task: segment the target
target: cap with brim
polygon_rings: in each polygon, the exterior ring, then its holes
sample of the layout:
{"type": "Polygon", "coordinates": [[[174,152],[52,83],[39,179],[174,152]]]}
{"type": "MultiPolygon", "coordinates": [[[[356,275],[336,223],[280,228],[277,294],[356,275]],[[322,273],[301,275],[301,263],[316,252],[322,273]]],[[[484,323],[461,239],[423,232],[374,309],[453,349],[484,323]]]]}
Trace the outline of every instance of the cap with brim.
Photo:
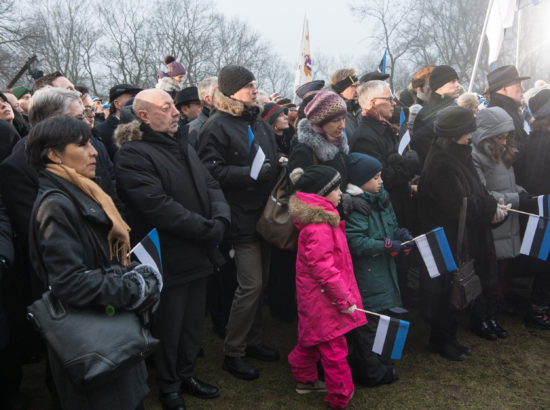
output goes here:
{"type": "Polygon", "coordinates": [[[518,82],[532,78],[527,76],[521,78],[515,66],[511,65],[507,65],[498,68],[487,74],[488,90],[489,93],[497,91],[506,86],[518,82]]]}
{"type": "Polygon", "coordinates": [[[198,89],[195,85],[190,87],[187,87],[178,92],[175,99],[175,104],[178,109],[185,104],[189,104],[193,102],[199,102],[200,104],[200,99],[198,93],[198,89]]]}
{"type": "Polygon", "coordinates": [[[267,103],[264,107],[264,109],[262,113],[262,118],[271,125],[274,123],[278,116],[282,113],[288,114],[288,108],[284,107],[272,102],[273,103],[267,103]]]}
{"type": "Polygon", "coordinates": [[[296,95],[301,98],[305,98],[306,94],[310,92],[317,91],[321,90],[324,86],[326,81],[322,80],[315,80],[310,82],[309,82],[302,85],[296,89],[296,95]]]}
{"type": "Polygon", "coordinates": [[[120,84],[113,86],[109,91],[109,102],[113,102],[115,99],[124,94],[129,94],[134,95],[142,91],[142,89],[128,84],[120,84]]]}
{"type": "Polygon", "coordinates": [[[385,80],[389,78],[391,74],[376,72],[377,71],[373,72],[369,72],[362,75],[359,80],[361,84],[362,83],[363,83],[374,80],[385,80]]]}

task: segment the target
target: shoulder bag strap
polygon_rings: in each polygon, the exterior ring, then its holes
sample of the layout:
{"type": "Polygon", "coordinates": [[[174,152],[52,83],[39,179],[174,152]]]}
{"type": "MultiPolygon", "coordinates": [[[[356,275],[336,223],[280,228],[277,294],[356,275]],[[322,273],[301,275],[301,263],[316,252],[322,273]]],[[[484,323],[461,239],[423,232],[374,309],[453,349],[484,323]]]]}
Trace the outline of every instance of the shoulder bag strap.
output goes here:
{"type": "Polygon", "coordinates": [[[457,241],[457,256],[459,265],[468,258],[463,258],[463,248],[465,240],[465,228],[467,208],[467,197],[462,198],[462,202],[459,214],[458,232],[457,241]]]}

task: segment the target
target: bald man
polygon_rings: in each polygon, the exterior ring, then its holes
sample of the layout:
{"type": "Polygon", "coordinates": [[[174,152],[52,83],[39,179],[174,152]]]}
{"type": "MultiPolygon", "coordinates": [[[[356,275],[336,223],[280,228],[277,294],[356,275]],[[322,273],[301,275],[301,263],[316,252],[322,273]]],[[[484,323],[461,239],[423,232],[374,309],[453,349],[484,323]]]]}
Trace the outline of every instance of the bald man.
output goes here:
{"type": "Polygon", "coordinates": [[[170,95],[164,91],[156,89],[147,89],[137,94],[133,103],[133,109],[139,119],[129,124],[120,125],[115,132],[115,139],[120,146],[116,159],[115,173],[121,199],[127,207],[127,221],[131,227],[132,242],[137,243],[153,228],[157,229],[160,241],[164,287],[153,327],[154,334],[162,341],[155,355],[156,373],[161,401],[165,409],[185,409],[185,403],[180,391],[205,399],[219,396],[219,389],[194,378],[193,367],[200,348],[202,327],[205,314],[206,280],[221,256],[217,248],[230,221],[230,210],[218,183],[212,178],[178,128],[179,113],[170,95]]]}

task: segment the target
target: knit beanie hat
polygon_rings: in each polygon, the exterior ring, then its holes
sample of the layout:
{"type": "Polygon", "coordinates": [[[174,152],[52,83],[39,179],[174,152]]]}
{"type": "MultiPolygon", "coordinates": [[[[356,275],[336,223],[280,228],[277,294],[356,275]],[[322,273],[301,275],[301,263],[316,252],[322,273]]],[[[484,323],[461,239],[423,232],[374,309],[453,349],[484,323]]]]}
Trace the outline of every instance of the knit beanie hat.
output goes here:
{"type": "Polygon", "coordinates": [[[382,164],[374,157],[364,154],[355,152],[348,155],[346,159],[346,164],[348,172],[348,178],[350,183],[359,187],[360,187],[374,177],[379,172],[382,170],[382,164]]]}
{"type": "Polygon", "coordinates": [[[452,106],[444,109],[439,112],[435,121],[434,130],[437,137],[446,138],[459,138],[462,136],[475,131],[477,127],[474,115],[471,110],[458,106],[452,106]]]}
{"type": "Polygon", "coordinates": [[[11,89],[12,92],[17,99],[19,99],[24,95],[30,93],[30,90],[26,87],[22,86],[18,86],[11,89]]]}
{"type": "Polygon", "coordinates": [[[290,179],[294,185],[297,191],[316,194],[322,196],[326,196],[340,185],[341,177],[338,171],[331,167],[323,165],[314,165],[308,167],[305,171],[301,168],[297,168],[292,171],[290,175],[290,179]]]}
{"type": "Polygon", "coordinates": [[[453,79],[458,79],[458,75],[455,70],[451,67],[447,65],[440,65],[435,68],[432,72],[429,78],[429,85],[432,91],[434,92],[442,86],[449,82],[455,80],[453,79]]]}
{"type": "Polygon", "coordinates": [[[331,91],[321,91],[306,105],[305,110],[306,118],[314,125],[321,127],[328,122],[335,118],[346,114],[347,110],[345,101],[337,94],[331,91]]]}
{"type": "Polygon", "coordinates": [[[282,106],[278,104],[273,102],[268,102],[264,107],[264,109],[261,115],[263,119],[271,125],[273,125],[273,124],[279,115],[283,112],[288,113],[288,108],[282,107],[282,106]]]}
{"type": "Polygon", "coordinates": [[[234,94],[249,83],[255,80],[254,74],[244,67],[235,65],[229,65],[222,68],[218,76],[218,88],[225,96],[229,97],[234,94]]]}
{"type": "Polygon", "coordinates": [[[184,67],[181,63],[176,61],[174,57],[170,55],[166,55],[164,61],[165,63],[168,67],[168,72],[166,73],[159,71],[159,78],[162,78],[166,76],[172,77],[180,75],[185,75],[186,71],[184,67]]]}
{"type": "Polygon", "coordinates": [[[543,89],[538,92],[532,97],[528,101],[528,106],[534,118],[538,120],[545,117],[550,115],[550,89],[543,89]]]}

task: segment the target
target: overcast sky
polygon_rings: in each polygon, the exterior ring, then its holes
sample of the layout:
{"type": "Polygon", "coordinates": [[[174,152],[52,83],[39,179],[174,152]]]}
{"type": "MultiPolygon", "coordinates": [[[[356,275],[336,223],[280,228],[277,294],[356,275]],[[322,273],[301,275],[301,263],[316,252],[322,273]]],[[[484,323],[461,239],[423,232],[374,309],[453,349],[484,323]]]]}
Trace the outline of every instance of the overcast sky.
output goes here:
{"type": "Polygon", "coordinates": [[[270,41],[275,51],[290,63],[295,64],[298,54],[300,45],[304,15],[309,19],[310,45],[313,61],[315,58],[315,52],[319,52],[337,57],[342,55],[365,54],[360,48],[367,43],[368,30],[357,21],[352,14],[348,5],[350,1],[320,0],[277,0],[273,1],[259,0],[216,0],[218,11],[228,16],[236,16],[245,21],[266,40],[270,41]]]}

